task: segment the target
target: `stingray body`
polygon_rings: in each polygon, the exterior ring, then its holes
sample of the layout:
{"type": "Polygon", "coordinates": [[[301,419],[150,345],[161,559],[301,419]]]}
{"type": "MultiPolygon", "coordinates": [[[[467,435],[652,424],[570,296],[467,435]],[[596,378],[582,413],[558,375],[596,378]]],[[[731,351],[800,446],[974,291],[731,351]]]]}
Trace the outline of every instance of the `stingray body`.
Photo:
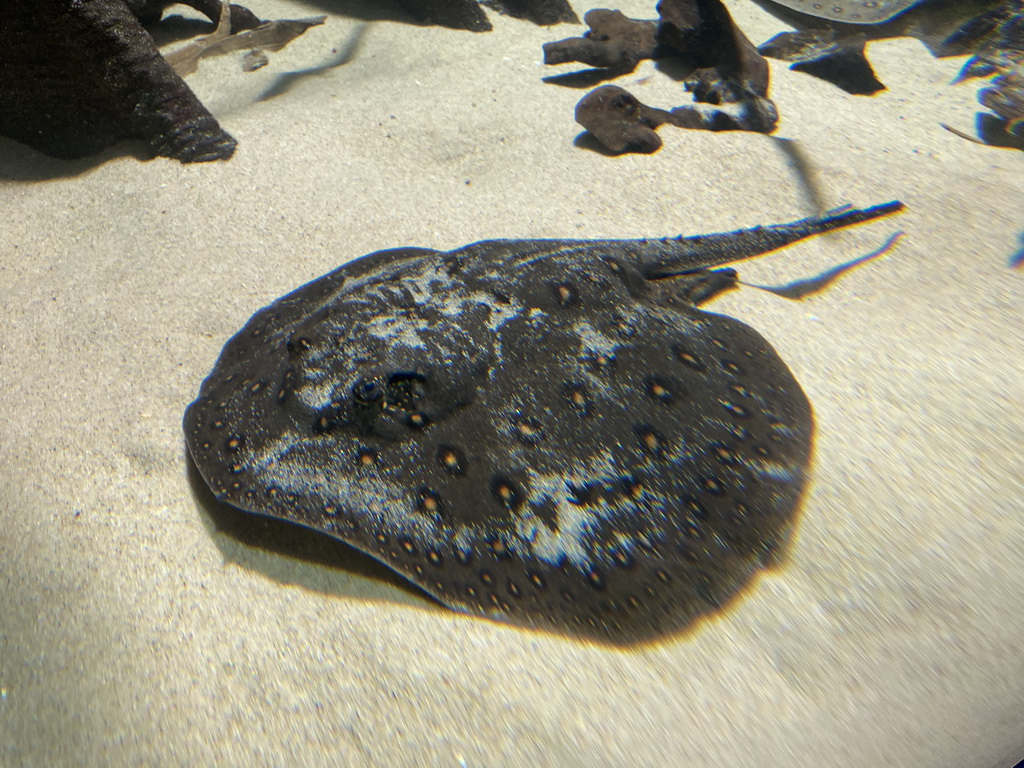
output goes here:
{"type": "Polygon", "coordinates": [[[835,21],[858,24],[877,24],[887,21],[924,0],[771,0],[779,5],[813,16],[835,21]]]}
{"type": "Polygon", "coordinates": [[[480,242],[448,253],[410,247],[370,254],[311,282],[262,309],[230,340],[185,416],[186,440],[200,473],[218,498],[245,510],[296,522],[334,536],[374,556],[456,610],[617,642],[639,641],[678,628],[727,599],[785,544],[805,479],[812,437],[812,410],[796,379],[764,338],[738,320],[698,309],[699,302],[735,284],[736,271],[708,268],[765,252],[813,234],[874,218],[902,207],[894,203],[863,210],[846,210],[789,224],[707,236],[653,240],[540,240],[480,242]]]}

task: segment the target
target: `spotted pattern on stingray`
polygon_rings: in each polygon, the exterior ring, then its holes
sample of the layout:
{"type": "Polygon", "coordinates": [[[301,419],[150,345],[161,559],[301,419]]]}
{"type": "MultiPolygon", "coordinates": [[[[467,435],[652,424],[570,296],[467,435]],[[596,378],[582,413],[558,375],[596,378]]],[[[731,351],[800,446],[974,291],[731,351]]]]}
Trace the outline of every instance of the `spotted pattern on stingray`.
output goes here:
{"type": "Polygon", "coordinates": [[[830,20],[858,24],[878,24],[889,20],[923,0],[773,0],[775,3],[809,15],[830,20]]]}
{"type": "Polygon", "coordinates": [[[789,224],[707,236],[650,240],[481,242],[450,252],[411,248],[379,252],[351,262],[281,298],[258,313],[230,340],[185,416],[186,440],[200,472],[217,497],[243,509],[294,521],[341,539],[379,559],[453,609],[619,643],[647,639],[680,627],[726,600],[786,542],[805,480],[812,434],[811,406],[787,367],[761,335],[735,319],[702,311],[695,303],[736,284],[735,271],[707,268],[769,251],[803,237],[875,218],[903,206],[893,203],[864,210],[847,209],[789,224]]]}

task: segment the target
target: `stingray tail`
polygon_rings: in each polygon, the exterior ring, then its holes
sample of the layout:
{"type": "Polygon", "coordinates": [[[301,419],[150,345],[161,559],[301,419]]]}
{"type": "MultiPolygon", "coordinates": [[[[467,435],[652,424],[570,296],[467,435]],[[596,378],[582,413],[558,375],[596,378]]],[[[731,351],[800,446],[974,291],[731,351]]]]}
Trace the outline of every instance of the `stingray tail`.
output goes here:
{"type": "Polygon", "coordinates": [[[682,275],[695,270],[760,256],[808,237],[862,223],[900,211],[905,207],[899,200],[886,203],[862,209],[845,206],[828,211],[823,214],[785,224],[762,226],[725,233],[647,241],[639,254],[644,275],[648,280],[682,275]]]}

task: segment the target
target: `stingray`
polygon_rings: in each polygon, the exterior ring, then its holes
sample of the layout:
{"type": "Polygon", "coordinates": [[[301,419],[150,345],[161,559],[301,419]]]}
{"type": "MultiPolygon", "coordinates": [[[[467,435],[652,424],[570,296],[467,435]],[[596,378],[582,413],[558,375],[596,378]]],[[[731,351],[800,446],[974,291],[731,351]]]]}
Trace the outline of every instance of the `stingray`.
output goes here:
{"type": "Polygon", "coordinates": [[[889,20],[923,0],[771,0],[779,5],[813,16],[833,21],[857,24],[879,24],[889,20]]]}
{"type": "Polygon", "coordinates": [[[618,644],[653,639],[725,603],[758,569],[776,562],[788,538],[807,475],[813,426],[811,406],[791,372],[763,336],[739,320],[701,310],[698,305],[737,284],[736,270],[710,268],[762,254],[809,236],[873,219],[903,208],[896,201],[862,210],[845,208],[795,222],[719,234],[646,240],[501,240],[481,242],[448,252],[409,247],[372,253],[308,283],[260,310],[229,340],[184,418],[185,439],[199,472],[218,499],[250,512],[298,523],[346,542],[378,559],[452,609],[618,644]]]}

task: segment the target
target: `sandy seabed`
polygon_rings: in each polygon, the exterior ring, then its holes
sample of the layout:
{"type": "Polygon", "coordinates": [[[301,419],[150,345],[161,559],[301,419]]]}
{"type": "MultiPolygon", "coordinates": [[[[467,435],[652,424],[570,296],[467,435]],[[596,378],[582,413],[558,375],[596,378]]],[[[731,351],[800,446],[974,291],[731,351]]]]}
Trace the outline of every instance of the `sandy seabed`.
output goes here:
{"type": "MultiPolygon", "coordinates": [[[[60,162],[0,140],[0,392],[0,761],[1,765],[660,766],[1005,766],[1024,755],[1024,271],[1008,266],[1024,230],[1024,154],[971,144],[939,126],[972,129],[976,86],[949,84],[964,59],[937,60],[911,38],[873,43],[869,52],[887,92],[859,98],[772,61],[773,95],[783,116],[777,136],[798,142],[827,205],[904,200],[904,215],[811,241],[740,267],[745,282],[782,285],[875,249],[897,228],[907,233],[893,251],[803,302],[742,288],[713,304],[766,336],[795,373],[816,409],[814,477],[788,559],[722,612],[680,637],[621,651],[453,614],[339,544],[274,528],[282,546],[224,531],[214,503],[188,466],[180,419],[227,338],[271,299],[366,252],[407,244],[446,249],[488,238],[631,237],[706,233],[797,218],[815,212],[776,137],[661,130],[666,146],[654,156],[607,157],[574,144],[576,90],[542,82],[541,44],[576,33],[571,25],[547,29],[493,15],[494,32],[478,34],[332,16],[254,73],[243,75],[236,56],[205,60],[189,82],[241,145],[230,162],[189,167],[161,159],[141,163],[120,147],[88,162],[60,162]],[[349,64],[282,81],[282,74],[319,67],[356,38],[361,42],[349,64]]],[[[689,97],[649,63],[618,82],[649,104],[671,108],[689,97]]],[[[785,27],[752,2],[730,0],[737,20],[757,43],[785,27]]],[[[320,5],[253,0],[252,9],[267,18],[315,15],[320,5]]],[[[632,17],[654,17],[653,3],[625,0],[617,6],[632,17]]]]}

